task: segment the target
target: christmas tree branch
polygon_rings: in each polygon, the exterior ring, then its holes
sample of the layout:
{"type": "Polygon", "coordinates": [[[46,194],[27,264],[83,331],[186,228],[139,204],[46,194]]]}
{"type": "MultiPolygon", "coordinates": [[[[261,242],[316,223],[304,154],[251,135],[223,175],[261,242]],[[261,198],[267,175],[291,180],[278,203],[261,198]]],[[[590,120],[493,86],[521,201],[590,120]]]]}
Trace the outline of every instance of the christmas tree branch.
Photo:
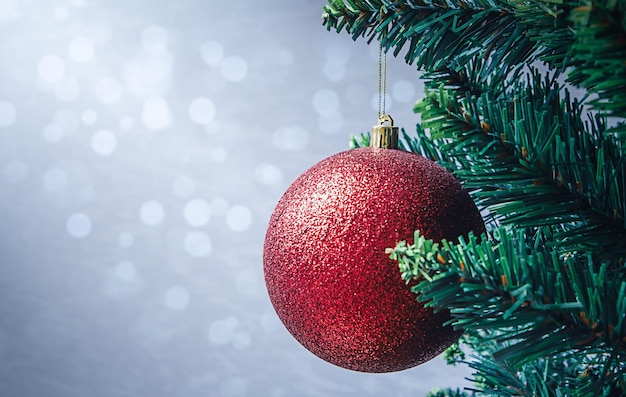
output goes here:
{"type": "Polygon", "coordinates": [[[617,135],[622,141],[626,140],[626,75],[626,2],[622,1],[601,0],[592,2],[576,8],[572,11],[572,19],[575,23],[575,41],[572,47],[572,58],[570,63],[574,68],[567,78],[571,83],[584,87],[590,93],[598,96],[591,103],[595,109],[609,116],[620,118],[617,123],[609,132],[617,135]]]}
{"type": "Polygon", "coordinates": [[[505,362],[500,362],[485,354],[468,363],[470,367],[476,370],[477,387],[468,389],[482,396],[524,396],[533,397],[538,396],[555,397],[568,396],[572,397],[613,396],[622,396],[625,390],[624,379],[620,379],[620,374],[625,372],[620,370],[602,376],[590,369],[596,364],[585,358],[581,361],[568,357],[554,357],[546,359],[541,359],[517,369],[513,368],[505,362]]]}
{"type": "MultiPolygon", "coordinates": [[[[451,311],[454,325],[480,337],[475,340],[484,345],[481,351],[488,351],[498,365],[481,367],[481,377],[492,371],[509,371],[504,364],[519,372],[523,366],[554,358],[571,357],[574,352],[606,367],[604,383],[617,382],[626,372],[623,362],[626,358],[626,282],[623,275],[609,262],[595,262],[591,256],[576,256],[562,257],[540,244],[532,251],[528,249],[529,242],[523,230],[514,231],[503,227],[496,231],[492,241],[483,236],[481,241],[472,235],[456,244],[445,241],[436,243],[416,233],[413,245],[401,241],[390,253],[391,258],[398,261],[404,279],[419,281],[412,289],[422,301],[437,308],[446,308],[451,311]]],[[[513,384],[501,372],[492,376],[507,385],[513,384]]],[[[470,346],[480,351],[480,346],[470,346]]]]}
{"type": "Polygon", "coordinates": [[[488,93],[478,97],[467,97],[461,100],[444,89],[431,93],[416,105],[415,111],[422,114],[422,128],[427,129],[431,136],[422,133],[407,146],[419,153],[427,155],[452,171],[471,192],[478,205],[487,209],[501,223],[534,228],[549,226],[555,235],[555,244],[564,250],[591,250],[599,254],[624,255],[626,251],[626,164],[620,143],[606,137],[604,121],[598,117],[584,122],[582,105],[569,97],[566,90],[564,99],[560,98],[561,88],[550,78],[542,79],[538,72],[533,72],[529,78],[532,84],[520,83],[514,91],[517,95],[493,97],[488,93]]]}
{"type": "Polygon", "coordinates": [[[472,57],[476,51],[474,47],[481,42],[481,51],[486,56],[498,46],[516,49],[516,57],[507,64],[512,65],[532,51],[532,44],[523,35],[513,13],[502,9],[496,2],[486,1],[465,3],[461,1],[448,3],[443,1],[421,2],[400,1],[394,2],[375,0],[359,3],[348,1],[333,1],[325,8],[324,19],[328,29],[334,27],[339,31],[344,28],[355,38],[368,35],[371,41],[376,35],[384,48],[395,48],[393,55],[397,55],[407,42],[410,48],[405,59],[409,64],[415,63],[420,69],[426,65],[430,68],[444,67],[453,59],[451,55],[455,54],[455,60],[460,65],[472,57]]]}
{"type": "Polygon", "coordinates": [[[497,0],[401,0],[397,1],[379,0],[360,1],[354,0],[331,0],[324,9],[323,20],[329,30],[333,28],[339,32],[345,29],[353,38],[368,37],[369,43],[376,37],[385,49],[394,48],[393,53],[397,56],[405,45],[410,46],[404,58],[408,64],[414,64],[420,69],[448,75],[452,81],[467,63],[479,59],[482,63],[481,68],[474,68],[474,79],[483,83],[500,81],[503,77],[538,59],[562,65],[567,57],[573,38],[568,17],[572,5],[563,6],[541,1],[513,3],[497,0]]]}

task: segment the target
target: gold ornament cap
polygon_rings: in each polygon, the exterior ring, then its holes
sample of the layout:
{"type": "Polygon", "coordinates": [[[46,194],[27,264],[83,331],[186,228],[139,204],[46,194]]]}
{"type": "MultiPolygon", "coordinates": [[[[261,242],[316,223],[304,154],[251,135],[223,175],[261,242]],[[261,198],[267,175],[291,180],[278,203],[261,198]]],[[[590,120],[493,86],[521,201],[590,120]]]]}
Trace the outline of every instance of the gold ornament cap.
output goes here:
{"type": "Polygon", "coordinates": [[[398,149],[399,129],[393,125],[393,119],[388,115],[379,116],[378,125],[373,126],[370,138],[370,147],[393,149],[398,149]]]}

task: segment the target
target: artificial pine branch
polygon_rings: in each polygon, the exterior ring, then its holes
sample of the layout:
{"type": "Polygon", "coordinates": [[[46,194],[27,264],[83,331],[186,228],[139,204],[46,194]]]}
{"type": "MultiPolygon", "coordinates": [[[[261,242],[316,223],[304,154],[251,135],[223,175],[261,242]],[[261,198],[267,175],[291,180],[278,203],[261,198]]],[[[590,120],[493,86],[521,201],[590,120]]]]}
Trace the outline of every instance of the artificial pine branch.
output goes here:
{"type": "MultiPolygon", "coordinates": [[[[593,380],[593,386],[614,388],[623,381],[626,373],[626,281],[612,270],[609,263],[593,263],[593,257],[560,256],[542,244],[532,251],[528,250],[528,238],[522,229],[516,231],[501,227],[490,240],[484,236],[480,241],[471,234],[466,242],[462,237],[459,243],[442,242],[436,243],[416,233],[413,245],[402,241],[390,252],[392,258],[398,260],[403,277],[406,281],[419,280],[412,290],[428,305],[450,309],[454,326],[467,330],[474,338],[465,339],[471,343],[488,344],[488,348],[469,345],[483,354],[482,364],[474,364],[480,371],[483,386],[493,388],[489,383],[512,386],[511,376],[520,376],[531,366],[555,360],[564,360],[578,354],[595,365],[577,367],[576,377],[583,377],[589,368],[604,368],[602,377],[593,380]],[[498,380],[485,381],[491,377],[498,380]],[[485,361],[487,356],[493,363],[485,361]]],[[[570,380],[572,373],[561,373],[562,379],[558,381],[555,374],[544,382],[557,382],[559,387],[566,387],[570,380]]],[[[498,395],[536,395],[526,393],[514,394],[525,388],[514,386],[515,393],[498,395]]],[[[531,383],[544,387],[534,377],[531,383]]]]}
{"type": "Polygon", "coordinates": [[[363,2],[347,1],[347,5],[342,0],[333,2],[325,8],[324,20],[330,30],[333,26],[339,31],[344,28],[355,38],[361,36],[368,36],[371,41],[376,35],[384,48],[395,48],[394,55],[398,54],[404,45],[408,43],[410,48],[406,56],[406,61],[419,67],[427,65],[432,69],[447,65],[452,59],[449,54],[459,54],[456,60],[460,66],[476,53],[475,45],[482,42],[482,52],[488,53],[498,46],[516,48],[516,57],[508,65],[517,65],[519,59],[528,56],[533,51],[533,45],[524,36],[515,22],[515,17],[511,10],[505,10],[495,1],[485,0],[468,2],[462,1],[451,2],[439,1],[398,1],[394,2],[379,0],[363,2]]]}
{"type": "Polygon", "coordinates": [[[355,39],[367,36],[370,43],[375,37],[386,50],[393,48],[394,55],[398,55],[406,43],[410,46],[404,58],[407,63],[416,65],[420,69],[442,73],[450,73],[451,80],[469,62],[477,57],[484,61],[477,78],[484,83],[490,80],[499,80],[526,64],[530,64],[539,59],[562,64],[573,41],[572,33],[567,19],[572,5],[560,8],[548,2],[509,2],[498,0],[403,0],[396,1],[382,0],[358,1],[354,0],[333,0],[324,8],[323,21],[329,30],[333,28],[338,32],[344,29],[355,39]]]}
{"type": "Polygon", "coordinates": [[[496,397],[507,396],[521,396],[534,397],[539,396],[560,397],[564,396],[573,397],[593,396],[620,397],[624,394],[623,382],[616,378],[603,382],[598,382],[599,376],[589,371],[589,363],[581,363],[575,359],[558,357],[537,361],[518,370],[513,369],[506,363],[499,362],[488,356],[482,356],[469,363],[470,367],[476,369],[480,375],[480,381],[477,387],[468,389],[482,396],[492,396],[496,397]]]}
{"type": "MultiPolygon", "coordinates": [[[[623,119],[626,114],[626,1],[600,0],[583,4],[573,10],[572,19],[575,23],[575,43],[573,43],[571,64],[576,66],[567,78],[571,83],[585,88],[591,93],[596,94],[598,98],[590,102],[595,109],[608,115],[623,119]]],[[[626,141],[626,123],[622,120],[609,131],[616,134],[621,141],[626,141]]]]}
{"type": "Polygon", "coordinates": [[[543,79],[535,70],[527,82],[519,83],[513,94],[496,98],[489,94],[459,100],[446,89],[432,93],[416,105],[415,110],[422,115],[422,128],[430,129],[430,137],[422,136],[423,146],[440,148],[435,159],[453,172],[472,193],[478,205],[490,211],[500,222],[525,227],[551,226],[558,237],[555,243],[563,250],[591,250],[599,255],[623,256],[626,252],[626,166],[620,143],[606,137],[604,133],[605,127],[601,117],[584,122],[582,104],[571,100],[566,90],[563,100],[560,96],[562,89],[550,78],[543,79]]]}

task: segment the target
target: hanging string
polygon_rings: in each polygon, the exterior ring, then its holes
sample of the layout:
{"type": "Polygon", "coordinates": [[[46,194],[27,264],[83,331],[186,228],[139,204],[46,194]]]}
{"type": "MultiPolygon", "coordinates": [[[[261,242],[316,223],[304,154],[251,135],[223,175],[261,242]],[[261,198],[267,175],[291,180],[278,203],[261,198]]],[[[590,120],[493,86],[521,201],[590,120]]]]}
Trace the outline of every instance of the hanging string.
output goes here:
{"type": "Polygon", "coordinates": [[[386,52],[383,53],[382,41],[379,45],[378,74],[378,118],[381,119],[385,115],[386,111],[386,92],[387,56],[386,52]]]}

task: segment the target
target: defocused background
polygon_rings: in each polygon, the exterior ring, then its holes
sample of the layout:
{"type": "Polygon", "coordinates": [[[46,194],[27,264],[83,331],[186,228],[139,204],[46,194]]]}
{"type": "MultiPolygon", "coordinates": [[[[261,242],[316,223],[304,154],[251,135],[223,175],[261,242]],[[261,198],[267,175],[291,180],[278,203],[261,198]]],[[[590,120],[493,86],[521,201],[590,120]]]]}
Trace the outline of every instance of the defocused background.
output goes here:
{"type": "MultiPolygon", "coordinates": [[[[469,369],[446,367],[441,359],[401,373],[378,375],[356,373],[327,364],[301,347],[283,328],[266,296],[262,270],[262,248],[266,224],[280,195],[299,174],[323,158],[348,148],[350,134],[368,131],[377,119],[377,44],[326,31],[320,18],[325,1],[293,0],[222,1],[211,0],[0,0],[0,397],[149,396],[423,396],[433,386],[462,386],[469,369]]],[[[423,93],[418,73],[401,59],[389,58],[387,110],[411,133],[417,120],[410,108],[423,93]]]]}

